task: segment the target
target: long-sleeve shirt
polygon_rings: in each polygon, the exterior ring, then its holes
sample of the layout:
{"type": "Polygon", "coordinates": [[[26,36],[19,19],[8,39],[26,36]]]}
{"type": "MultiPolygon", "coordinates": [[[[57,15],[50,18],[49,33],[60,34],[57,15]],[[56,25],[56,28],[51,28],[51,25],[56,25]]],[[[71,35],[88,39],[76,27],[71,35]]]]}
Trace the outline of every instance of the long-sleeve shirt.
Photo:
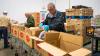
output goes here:
{"type": "Polygon", "coordinates": [[[63,17],[61,12],[57,11],[56,10],[56,14],[54,16],[49,13],[48,13],[44,22],[42,22],[44,26],[45,25],[49,25],[49,29],[52,30],[63,32],[65,32],[64,21],[64,17],[63,17]]]}
{"type": "Polygon", "coordinates": [[[6,16],[0,16],[0,27],[9,27],[10,23],[10,17],[6,16]]]}

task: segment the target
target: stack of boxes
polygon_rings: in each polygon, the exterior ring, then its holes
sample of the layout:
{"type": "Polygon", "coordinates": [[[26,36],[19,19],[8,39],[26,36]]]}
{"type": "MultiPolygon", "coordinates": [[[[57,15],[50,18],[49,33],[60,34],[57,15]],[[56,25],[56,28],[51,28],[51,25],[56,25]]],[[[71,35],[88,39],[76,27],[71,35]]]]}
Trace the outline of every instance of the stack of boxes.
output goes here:
{"type": "MultiPolygon", "coordinates": [[[[89,26],[91,26],[91,19],[93,16],[93,9],[92,8],[80,5],[78,6],[73,6],[72,9],[67,9],[66,12],[66,21],[67,25],[66,28],[67,30],[71,30],[75,32],[75,34],[82,35],[83,37],[86,37],[86,33],[85,30],[86,32],[86,27],[89,26]]],[[[84,40],[84,44],[86,42],[88,42],[84,40]]],[[[83,38],[85,39],[87,38],[83,38]]]]}
{"type": "Polygon", "coordinates": [[[34,17],[35,25],[35,27],[39,26],[40,20],[40,13],[39,12],[35,12],[31,15],[34,17]]]}

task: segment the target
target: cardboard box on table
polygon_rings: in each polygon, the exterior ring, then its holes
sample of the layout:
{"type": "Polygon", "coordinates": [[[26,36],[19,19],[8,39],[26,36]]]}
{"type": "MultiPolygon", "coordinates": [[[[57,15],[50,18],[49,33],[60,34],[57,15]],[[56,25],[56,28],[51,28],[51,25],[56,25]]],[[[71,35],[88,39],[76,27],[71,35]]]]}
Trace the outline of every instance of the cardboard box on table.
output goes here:
{"type": "Polygon", "coordinates": [[[38,27],[31,27],[29,28],[25,27],[25,32],[32,36],[37,36],[38,37],[40,33],[40,32],[44,31],[38,27]]]}
{"type": "Polygon", "coordinates": [[[40,20],[40,13],[39,12],[35,12],[31,15],[34,17],[35,25],[35,27],[39,26],[40,20]]]}
{"type": "MultiPolygon", "coordinates": [[[[59,36],[59,41],[60,39],[59,46],[57,47],[51,44],[47,43],[43,42],[45,43],[42,43],[38,44],[38,45],[41,50],[42,51],[40,51],[43,56],[66,56],[70,55],[68,53],[75,51],[81,48],[82,48],[83,44],[83,38],[84,37],[75,35],[64,33],[60,33],[59,36]],[[57,48],[58,51],[56,51],[57,48]],[[61,50],[61,54],[60,52],[61,50]],[[60,49],[60,50],[59,51],[59,49],[60,49]],[[68,55],[66,55],[66,54],[67,54],[68,55]]],[[[88,53],[87,54],[85,53],[82,55],[87,55],[91,53],[86,51],[90,51],[88,50],[84,50],[88,53]]],[[[78,50],[81,52],[76,55],[80,55],[82,50],[78,50]]],[[[83,47],[83,49],[84,49],[84,48],[83,47]]]]}
{"type": "Polygon", "coordinates": [[[25,44],[29,46],[30,48],[34,48],[34,43],[33,45],[34,42],[32,38],[31,40],[31,35],[30,35],[26,33],[25,32],[24,40],[25,44]]]}
{"type": "Polygon", "coordinates": [[[25,37],[25,32],[23,31],[19,31],[19,39],[23,41],[24,41],[25,37]]]}
{"type": "Polygon", "coordinates": [[[14,24],[13,27],[13,36],[17,37],[18,39],[19,28],[18,29],[19,25],[18,24],[14,24]]]}
{"type": "Polygon", "coordinates": [[[39,35],[43,30],[38,27],[32,27],[30,28],[29,28],[31,32],[31,35],[34,36],[38,37],[39,35]]]}
{"type": "Polygon", "coordinates": [[[25,27],[25,33],[29,34],[31,37],[32,33],[31,30],[29,28],[25,27]]]}
{"type": "Polygon", "coordinates": [[[45,41],[35,36],[33,36],[30,38],[34,40],[33,46],[34,44],[34,49],[38,51],[40,54],[42,51],[42,50],[37,44],[44,42],[45,41]]]}
{"type": "Polygon", "coordinates": [[[57,47],[58,45],[59,47],[59,32],[51,31],[50,32],[46,32],[44,36],[44,40],[38,38],[38,36],[35,40],[33,37],[34,41],[34,47],[40,54],[42,52],[41,48],[38,46],[36,45],[42,42],[46,42],[53,45],[57,47]]]}
{"type": "Polygon", "coordinates": [[[33,36],[38,37],[41,31],[44,31],[42,30],[37,27],[32,27],[30,28],[25,28],[25,33],[24,40],[25,42],[29,47],[34,48],[34,39],[30,38],[33,36]]]}
{"type": "Polygon", "coordinates": [[[45,36],[44,41],[55,46],[59,47],[59,40],[60,42],[59,36],[60,32],[54,31],[48,31],[50,32],[46,32],[44,36],[44,38],[45,36]]]}

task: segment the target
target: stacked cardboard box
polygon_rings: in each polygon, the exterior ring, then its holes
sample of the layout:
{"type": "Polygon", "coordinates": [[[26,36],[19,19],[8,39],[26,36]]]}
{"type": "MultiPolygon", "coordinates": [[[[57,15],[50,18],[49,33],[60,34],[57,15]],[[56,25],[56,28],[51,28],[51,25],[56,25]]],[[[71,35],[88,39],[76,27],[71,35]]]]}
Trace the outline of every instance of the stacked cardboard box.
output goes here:
{"type": "Polygon", "coordinates": [[[69,30],[74,30],[75,34],[76,34],[80,35],[84,37],[84,41],[83,39],[84,43],[84,44],[88,41],[90,41],[87,39],[91,39],[86,36],[86,32],[84,31],[86,31],[86,27],[89,26],[91,26],[91,18],[93,15],[93,9],[89,7],[83,6],[75,6],[73,7],[71,8],[73,9],[67,9],[66,12],[66,24],[67,22],[66,29],[69,30]]]}
{"type": "Polygon", "coordinates": [[[85,8],[84,7],[82,8],[78,8],[66,9],[66,15],[69,16],[93,16],[93,9],[89,7],[85,8]]]}
{"type": "Polygon", "coordinates": [[[39,26],[40,20],[40,13],[39,12],[35,12],[31,15],[34,17],[35,25],[35,27],[39,26]]]}

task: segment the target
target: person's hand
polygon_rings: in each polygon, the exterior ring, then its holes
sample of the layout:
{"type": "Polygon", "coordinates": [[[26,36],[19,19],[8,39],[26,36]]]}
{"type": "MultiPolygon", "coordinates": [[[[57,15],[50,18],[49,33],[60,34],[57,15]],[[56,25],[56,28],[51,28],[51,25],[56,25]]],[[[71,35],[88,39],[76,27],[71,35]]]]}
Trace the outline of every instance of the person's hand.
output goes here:
{"type": "Polygon", "coordinates": [[[44,31],[48,31],[49,30],[49,26],[47,25],[43,25],[42,28],[44,31]]]}
{"type": "Polygon", "coordinates": [[[40,23],[39,26],[41,29],[43,25],[43,23],[40,23]]]}

